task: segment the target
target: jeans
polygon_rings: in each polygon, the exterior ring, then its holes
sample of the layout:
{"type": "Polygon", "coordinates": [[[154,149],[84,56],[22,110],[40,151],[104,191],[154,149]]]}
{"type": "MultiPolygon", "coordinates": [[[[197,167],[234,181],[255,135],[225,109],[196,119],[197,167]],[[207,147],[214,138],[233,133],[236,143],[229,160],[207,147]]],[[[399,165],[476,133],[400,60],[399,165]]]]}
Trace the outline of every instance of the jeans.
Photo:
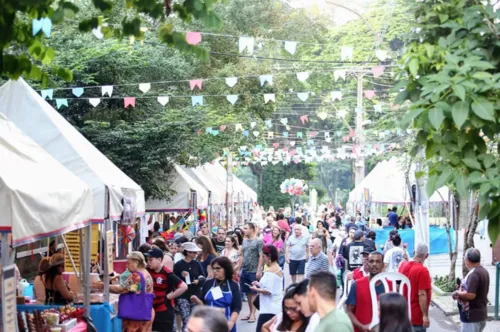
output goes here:
{"type": "Polygon", "coordinates": [[[412,325],[412,328],[413,332],[426,332],[426,328],[422,325],[412,325]]]}
{"type": "Polygon", "coordinates": [[[482,332],[485,328],[486,324],[486,320],[481,322],[466,323],[462,322],[461,325],[461,332],[482,332]]]}

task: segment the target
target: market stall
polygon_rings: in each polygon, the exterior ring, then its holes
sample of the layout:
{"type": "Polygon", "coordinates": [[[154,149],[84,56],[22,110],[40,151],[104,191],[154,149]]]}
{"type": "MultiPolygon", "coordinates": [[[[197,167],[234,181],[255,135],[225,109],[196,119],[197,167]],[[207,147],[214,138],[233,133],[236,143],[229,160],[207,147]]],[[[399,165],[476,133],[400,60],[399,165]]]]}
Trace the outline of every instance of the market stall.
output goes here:
{"type": "Polygon", "coordinates": [[[15,271],[14,258],[11,248],[27,243],[33,242],[45,237],[57,235],[85,227],[90,224],[94,211],[92,196],[92,192],[89,186],[75,176],[20,130],[2,114],[0,114],[0,160],[5,161],[0,163],[0,210],[3,216],[0,220],[1,244],[2,279],[2,323],[3,331],[17,331],[17,296],[17,283],[15,271]]]}

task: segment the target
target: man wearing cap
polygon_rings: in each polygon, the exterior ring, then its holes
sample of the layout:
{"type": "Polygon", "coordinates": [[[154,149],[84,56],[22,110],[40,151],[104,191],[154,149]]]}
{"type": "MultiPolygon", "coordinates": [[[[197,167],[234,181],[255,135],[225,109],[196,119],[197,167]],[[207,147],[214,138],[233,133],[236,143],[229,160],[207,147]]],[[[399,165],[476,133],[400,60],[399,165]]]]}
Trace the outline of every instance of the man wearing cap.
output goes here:
{"type": "Polygon", "coordinates": [[[363,277],[369,276],[370,272],[369,273],[368,258],[370,252],[365,249],[362,253],[362,257],[363,265],[353,270],[352,274],[352,278],[353,280],[357,280],[363,277]]]}
{"type": "Polygon", "coordinates": [[[155,312],[155,318],[153,324],[153,331],[164,331],[169,332],[173,331],[175,314],[174,307],[174,298],[178,297],[188,290],[188,286],[176,276],[173,272],[163,265],[163,251],[159,248],[155,246],[146,254],[148,264],[147,270],[153,279],[154,297],[153,305],[155,312]]]}
{"type": "Polygon", "coordinates": [[[347,268],[350,272],[357,268],[362,266],[363,264],[362,252],[365,251],[363,240],[363,231],[357,230],[354,235],[354,241],[347,245],[344,249],[344,254],[343,252],[344,257],[347,261],[347,268]]]}

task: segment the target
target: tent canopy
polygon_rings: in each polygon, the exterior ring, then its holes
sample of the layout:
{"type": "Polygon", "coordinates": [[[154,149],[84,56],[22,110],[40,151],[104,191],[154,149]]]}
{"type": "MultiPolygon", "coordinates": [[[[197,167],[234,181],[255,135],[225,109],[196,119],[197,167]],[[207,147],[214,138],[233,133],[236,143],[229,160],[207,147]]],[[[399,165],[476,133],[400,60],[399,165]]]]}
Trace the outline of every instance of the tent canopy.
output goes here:
{"type": "Polygon", "coordinates": [[[106,216],[105,209],[105,188],[108,187],[110,196],[109,215],[112,220],[120,220],[123,209],[122,200],[124,196],[129,197],[135,205],[137,214],[141,215],[145,212],[144,192],[135,182],[126,175],[97,149],[21,78],[16,81],[9,81],[0,88],[0,112],[7,116],[12,122],[71,172],[89,185],[93,192],[94,204],[94,215],[91,221],[102,222],[106,216]]]}
{"type": "Polygon", "coordinates": [[[0,208],[2,212],[0,219],[0,231],[11,232],[14,247],[38,240],[42,238],[56,235],[71,231],[86,226],[92,218],[94,212],[92,192],[88,185],[75,176],[20,130],[2,114],[0,114],[0,208]]]}
{"type": "Polygon", "coordinates": [[[171,175],[174,179],[170,187],[176,193],[169,201],[165,200],[148,200],[146,203],[146,208],[148,212],[181,212],[188,211],[192,208],[190,203],[192,192],[196,192],[197,202],[196,208],[200,209],[204,209],[208,207],[208,192],[198,181],[189,175],[185,168],[175,164],[175,170],[171,175]]]}
{"type": "MultiPolygon", "coordinates": [[[[369,190],[371,201],[372,203],[393,204],[401,204],[410,202],[410,197],[404,167],[400,159],[394,157],[389,160],[378,163],[372,171],[349,193],[349,202],[361,202],[363,198],[365,188],[369,190]]],[[[429,198],[429,203],[446,202],[448,198],[448,187],[442,187],[429,198]]],[[[408,174],[412,176],[415,172],[413,167],[408,174]]]]}
{"type": "MultiPolygon", "coordinates": [[[[233,175],[233,200],[236,201],[238,200],[238,193],[242,194],[241,200],[245,202],[251,202],[249,201],[257,202],[257,193],[253,190],[237,177],[233,175]]],[[[207,167],[210,171],[210,173],[217,177],[222,183],[226,184],[227,178],[227,172],[225,168],[217,162],[212,163],[214,164],[207,165],[207,167]]]]}
{"type": "Polygon", "coordinates": [[[205,189],[211,193],[211,199],[210,203],[214,205],[222,205],[226,203],[226,186],[224,185],[216,178],[211,174],[209,168],[206,165],[195,168],[186,169],[190,175],[200,183],[205,189]]]}

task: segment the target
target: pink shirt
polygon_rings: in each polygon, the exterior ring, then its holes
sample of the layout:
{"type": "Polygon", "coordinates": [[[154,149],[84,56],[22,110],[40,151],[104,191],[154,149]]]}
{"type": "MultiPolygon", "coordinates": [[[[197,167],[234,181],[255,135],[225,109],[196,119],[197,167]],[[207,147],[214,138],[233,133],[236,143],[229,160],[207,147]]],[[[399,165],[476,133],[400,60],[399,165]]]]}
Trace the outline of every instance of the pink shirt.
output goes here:
{"type": "Polygon", "coordinates": [[[277,241],[273,242],[272,235],[272,233],[268,233],[270,234],[265,235],[264,240],[263,240],[265,245],[271,245],[275,246],[278,250],[280,253],[281,251],[283,246],[283,242],[281,238],[277,241]]]}

